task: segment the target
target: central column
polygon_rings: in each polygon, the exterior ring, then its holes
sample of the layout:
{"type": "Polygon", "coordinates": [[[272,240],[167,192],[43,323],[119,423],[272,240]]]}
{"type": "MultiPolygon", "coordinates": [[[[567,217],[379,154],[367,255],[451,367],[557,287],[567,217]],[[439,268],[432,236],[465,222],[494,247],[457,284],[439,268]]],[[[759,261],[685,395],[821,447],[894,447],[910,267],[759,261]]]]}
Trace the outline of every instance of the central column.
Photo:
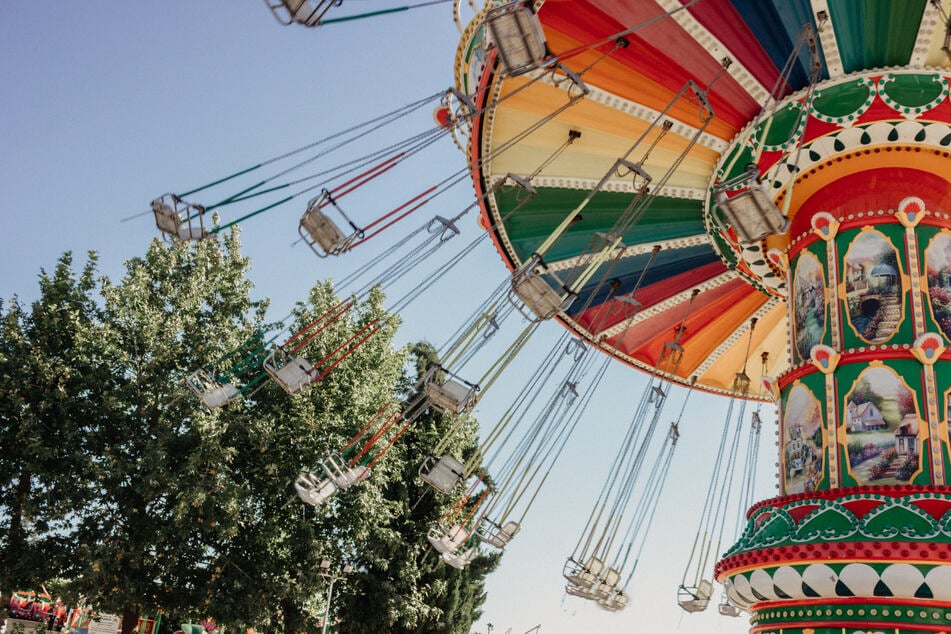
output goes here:
{"type": "Polygon", "coordinates": [[[951,487],[946,486],[949,463],[948,422],[951,404],[951,278],[951,188],[945,175],[950,174],[951,110],[946,93],[927,108],[902,112],[888,93],[889,75],[858,79],[873,88],[855,117],[831,121],[813,112],[807,125],[819,126],[802,150],[811,154],[790,174],[796,188],[778,190],[777,203],[791,210],[792,225],[787,237],[767,240],[768,258],[787,289],[791,368],[770,385],[780,410],[777,466],[781,496],[753,506],[741,538],[717,565],[716,577],[725,584],[729,600],[751,613],[752,632],[775,634],[893,634],[951,632],[951,487]]]}

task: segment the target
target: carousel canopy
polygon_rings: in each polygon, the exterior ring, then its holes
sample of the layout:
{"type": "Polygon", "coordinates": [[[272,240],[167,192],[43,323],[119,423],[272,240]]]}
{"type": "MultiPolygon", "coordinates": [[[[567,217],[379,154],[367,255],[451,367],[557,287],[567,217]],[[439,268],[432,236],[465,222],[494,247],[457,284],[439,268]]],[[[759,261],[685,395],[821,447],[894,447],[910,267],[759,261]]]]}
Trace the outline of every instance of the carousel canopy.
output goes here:
{"type": "MultiPolygon", "coordinates": [[[[477,52],[487,30],[470,27],[461,41],[457,82],[485,110],[474,118],[470,148],[476,194],[485,195],[482,223],[492,230],[500,254],[513,271],[527,262],[590,192],[598,190],[566,230],[544,253],[545,267],[567,280],[592,261],[592,253],[609,244],[598,270],[577,291],[578,298],[558,317],[566,326],[630,365],[656,372],[665,345],[679,334],[684,356],[671,379],[715,392],[734,393],[735,375],[745,370],[752,380],[750,397],[766,398],[758,389],[760,373],[775,377],[790,369],[787,279],[781,255],[803,228],[794,218],[812,190],[848,177],[846,168],[832,168],[794,192],[789,185],[803,170],[831,164],[856,146],[895,143],[921,132],[896,128],[898,122],[948,109],[944,8],[924,0],[812,0],[549,0],[534,5],[550,56],[517,74],[498,62],[491,44],[484,60],[477,52]],[[742,175],[750,163],[757,164],[768,196],[793,223],[788,233],[744,244],[724,221],[714,194],[717,184],[742,175]],[[529,177],[537,194],[526,203],[523,191],[492,185],[508,174],[529,177]],[[630,162],[643,171],[617,169],[599,186],[603,176],[631,146],[630,162]],[[861,129],[868,119],[897,121],[890,129],[861,129]],[[568,149],[547,162],[570,134],[578,135],[568,149]],[[807,24],[815,35],[811,47],[800,38],[807,24]],[[630,222],[617,223],[633,204],[639,209],[630,222]],[[697,91],[680,92],[691,81],[697,91]]],[[[841,195],[870,189],[857,177],[841,195]]],[[[931,168],[923,186],[938,190],[933,172],[931,168]]]]}

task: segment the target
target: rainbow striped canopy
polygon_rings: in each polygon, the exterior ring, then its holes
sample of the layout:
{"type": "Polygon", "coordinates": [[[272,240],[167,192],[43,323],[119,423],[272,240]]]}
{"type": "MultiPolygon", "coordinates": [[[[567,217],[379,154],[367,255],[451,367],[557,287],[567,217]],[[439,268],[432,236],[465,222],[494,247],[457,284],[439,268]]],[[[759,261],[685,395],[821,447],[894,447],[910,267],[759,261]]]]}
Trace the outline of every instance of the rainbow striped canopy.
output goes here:
{"type": "MultiPolygon", "coordinates": [[[[637,222],[623,233],[620,256],[593,276],[560,321],[629,365],[656,372],[665,343],[671,342],[683,322],[683,360],[667,378],[714,392],[732,393],[735,374],[744,369],[753,382],[750,397],[764,398],[759,375],[779,376],[791,366],[783,268],[766,256],[769,247],[784,248],[782,241],[735,247],[711,219],[713,186],[741,156],[744,128],[761,123],[758,116],[777,84],[783,96],[801,94],[810,81],[810,53],[801,49],[784,81],[777,83],[805,23],[817,31],[821,74],[812,105],[823,113],[810,118],[804,138],[827,134],[830,128],[817,129],[813,121],[829,119],[827,126],[848,126],[877,93],[868,89],[869,75],[949,66],[942,9],[923,0],[549,0],[535,5],[550,52],[580,77],[591,92],[507,148],[511,141],[564,105],[570,97],[563,74],[538,71],[515,76],[503,72],[490,52],[484,64],[479,58],[482,30],[471,26],[462,37],[457,67],[457,86],[491,107],[473,121],[470,149],[477,194],[486,194],[482,223],[492,229],[498,250],[509,269],[518,269],[668,105],[689,80],[708,91],[713,117],[691,148],[687,144],[701,124],[701,104],[690,98],[677,99],[665,116],[675,124],[643,162],[646,170],[657,178],[681,157],[680,164],[637,222]],[[528,203],[518,188],[492,189],[509,172],[524,177],[533,173],[565,143],[571,129],[582,135],[532,179],[538,193],[528,203]],[[614,49],[613,35],[627,30],[627,47],[614,49]],[[721,74],[724,57],[732,62],[721,74]]],[[[566,274],[578,267],[599,236],[608,232],[635,195],[635,179],[615,174],[544,257],[548,267],[566,274]]],[[[922,81],[893,81],[890,98],[915,102],[922,81]]],[[[789,134],[793,115],[779,109],[772,134],[789,134]]]]}

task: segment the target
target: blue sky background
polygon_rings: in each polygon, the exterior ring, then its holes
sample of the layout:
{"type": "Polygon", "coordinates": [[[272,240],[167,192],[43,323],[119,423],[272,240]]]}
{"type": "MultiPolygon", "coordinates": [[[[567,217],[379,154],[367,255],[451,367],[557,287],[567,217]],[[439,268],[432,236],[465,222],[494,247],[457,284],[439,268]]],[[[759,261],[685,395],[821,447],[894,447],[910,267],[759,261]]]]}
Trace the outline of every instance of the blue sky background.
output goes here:
{"type": "MultiPolygon", "coordinates": [[[[192,188],[449,87],[458,35],[448,4],[312,30],[278,25],[259,0],[171,0],[161,3],[81,2],[45,3],[11,0],[0,3],[0,72],[4,97],[0,105],[0,297],[28,302],[35,297],[38,270],[52,267],[62,251],[99,251],[101,273],[118,278],[124,259],[142,254],[157,232],[150,214],[122,223],[121,219],[148,211],[149,200],[163,193],[192,188]]],[[[718,617],[714,604],[705,614],[687,615],[677,607],[676,593],[697,525],[728,401],[700,393],[689,400],[671,475],[644,557],[629,588],[632,604],[622,613],[607,613],[580,599],[563,597],[562,565],[576,543],[645,383],[645,375],[615,362],[596,394],[593,404],[518,535],[507,550],[500,570],[490,577],[484,617],[475,631],[520,634],[540,623],[544,634],[645,632],[732,633],[748,632],[747,618],[718,617]]],[[[292,247],[306,196],[242,224],[242,236],[258,295],[271,297],[273,317],[283,317],[317,279],[341,278],[385,245],[385,237],[339,259],[317,259],[303,244],[292,247]]],[[[485,244],[403,314],[400,342],[423,338],[441,344],[508,274],[494,249],[485,244]]],[[[345,210],[358,221],[372,219],[461,169],[466,159],[447,138],[347,199],[345,210]]],[[[519,382],[563,331],[547,322],[502,382],[480,402],[477,414],[485,427],[494,423],[521,386],[519,382]]],[[[775,415],[772,407],[763,407],[764,428],[756,500],[775,495],[775,415]]],[[[473,199],[471,186],[463,181],[393,232],[402,235],[437,213],[447,217],[461,212],[473,199]]],[[[391,133],[381,134],[345,156],[350,157],[433,125],[429,107],[391,133]]],[[[403,4],[387,0],[349,0],[333,11],[338,15],[403,4]]],[[[451,248],[456,250],[479,234],[473,211],[460,222],[464,234],[451,248]]],[[[663,420],[670,422],[679,412],[684,390],[675,389],[663,420]]],[[[395,298],[421,280],[415,279],[390,291],[395,298]]],[[[226,209],[224,222],[236,216],[226,209]]]]}

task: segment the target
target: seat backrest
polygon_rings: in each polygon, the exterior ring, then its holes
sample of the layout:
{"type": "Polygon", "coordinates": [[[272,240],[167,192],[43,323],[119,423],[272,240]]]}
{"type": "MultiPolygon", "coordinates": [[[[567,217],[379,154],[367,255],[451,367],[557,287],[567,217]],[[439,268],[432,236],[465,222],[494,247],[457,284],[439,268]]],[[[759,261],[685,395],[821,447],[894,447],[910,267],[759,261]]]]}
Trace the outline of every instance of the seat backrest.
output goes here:
{"type": "Polygon", "coordinates": [[[697,598],[705,600],[711,598],[713,589],[712,583],[708,580],[704,579],[701,580],[696,593],[697,598]]]}
{"type": "Polygon", "coordinates": [[[604,562],[601,560],[591,555],[585,567],[591,573],[596,574],[600,573],[604,566],[604,562]]]}

